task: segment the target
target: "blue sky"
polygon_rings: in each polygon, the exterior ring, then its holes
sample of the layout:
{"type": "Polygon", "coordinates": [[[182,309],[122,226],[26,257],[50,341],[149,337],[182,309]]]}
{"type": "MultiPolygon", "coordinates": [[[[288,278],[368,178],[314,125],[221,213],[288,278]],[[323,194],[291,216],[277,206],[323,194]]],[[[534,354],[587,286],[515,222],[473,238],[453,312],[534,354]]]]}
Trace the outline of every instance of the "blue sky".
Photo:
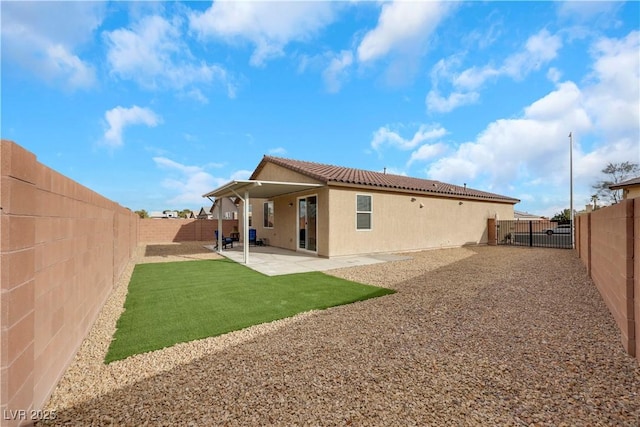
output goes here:
{"type": "Polygon", "coordinates": [[[211,205],[201,195],[233,179],[247,179],[264,154],[439,180],[519,198],[518,210],[549,216],[569,206],[569,132],[573,132],[574,206],[582,208],[607,162],[640,161],[640,7],[638,2],[246,2],[61,2],[1,1],[2,64],[1,135],[35,153],[39,161],[132,210],[193,209],[211,205]]]}

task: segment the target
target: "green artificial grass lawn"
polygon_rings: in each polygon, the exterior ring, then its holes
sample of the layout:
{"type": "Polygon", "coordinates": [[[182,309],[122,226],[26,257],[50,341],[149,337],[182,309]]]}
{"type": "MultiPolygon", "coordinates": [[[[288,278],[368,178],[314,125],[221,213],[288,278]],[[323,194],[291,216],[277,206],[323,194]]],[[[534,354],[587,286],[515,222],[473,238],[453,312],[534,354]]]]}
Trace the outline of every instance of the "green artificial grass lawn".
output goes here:
{"type": "Polygon", "coordinates": [[[141,264],[136,266],[131,278],[123,313],[117,323],[117,329],[105,359],[105,363],[180,343],[219,335],[254,325],[292,316],[298,313],[341,305],[394,293],[392,290],[348,281],[317,272],[276,276],[267,276],[228,260],[204,260],[196,261],[141,264]]]}

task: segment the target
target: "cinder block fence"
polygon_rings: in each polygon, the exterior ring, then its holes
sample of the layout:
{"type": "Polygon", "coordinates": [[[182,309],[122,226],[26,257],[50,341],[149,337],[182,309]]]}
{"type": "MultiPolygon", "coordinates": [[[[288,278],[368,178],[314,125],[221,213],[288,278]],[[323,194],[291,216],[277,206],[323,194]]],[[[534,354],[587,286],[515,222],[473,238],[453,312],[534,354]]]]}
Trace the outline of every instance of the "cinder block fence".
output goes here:
{"type": "Polygon", "coordinates": [[[618,204],[576,216],[576,247],[578,254],[588,271],[620,329],[623,346],[628,353],[640,360],[640,198],[624,200],[618,204]]]}
{"type": "MultiPolygon", "coordinates": [[[[213,243],[214,239],[214,231],[218,229],[218,220],[214,219],[150,219],[148,218],[139,220],[138,233],[138,241],[141,243],[161,243],[191,241],[199,241],[213,243]]],[[[222,232],[223,236],[230,236],[231,233],[238,230],[238,220],[222,220],[222,232]]]]}
{"type": "Polygon", "coordinates": [[[38,162],[35,155],[13,142],[2,140],[0,150],[0,418],[0,425],[28,425],[49,397],[95,320],[137,245],[138,217],[129,210],[109,200],[38,162]]]}

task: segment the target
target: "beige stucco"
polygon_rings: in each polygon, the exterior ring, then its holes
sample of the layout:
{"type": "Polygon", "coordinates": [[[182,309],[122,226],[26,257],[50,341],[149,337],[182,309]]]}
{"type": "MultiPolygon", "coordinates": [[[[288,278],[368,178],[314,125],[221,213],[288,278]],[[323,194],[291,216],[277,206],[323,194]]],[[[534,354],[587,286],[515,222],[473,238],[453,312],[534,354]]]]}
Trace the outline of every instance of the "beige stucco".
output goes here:
{"type": "Polygon", "coordinates": [[[329,252],[331,256],[346,255],[366,252],[370,253],[452,247],[470,244],[487,244],[487,218],[513,218],[513,205],[480,201],[427,197],[413,194],[347,189],[331,189],[330,194],[331,215],[330,220],[329,252]],[[373,213],[371,230],[356,230],[355,222],[356,194],[367,194],[372,196],[373,213]]]}
{"type": "Polygon", "coordinates": [[[635,198],[640,197],[640,184],[632,186],[629,186],[623,189],[623,199],[631,199],[635,198]]]}
{"type": "MultiPolygon", "coordinates": [[[[251,199],[252,211],[252,228],[256,229],[258,238],[267,238],[269,245],[296,250],[298,242],[298,198],[315,194],[318,198],[317,227],[317,255],[327,257],[369,253],[378,253],[454,247],[470,244],[487,244],[487,222],[488,218],[510,219],[514,218],[514,204],[498,202],[427,196],[423,194],[379,190],[368,187],[327,186],[274,198],[274,227],[268,228],[263,227],[263,199],[251,199]],[[356,194],[372,195],[372,230],[356,230],[356,194]]],[[[277,165],[267,163],[254,178],[262,180],[318,183],[317,181],[277,165]]]]}
{"type": "Polygon", "coordinates": [[[287,182],[310,183],[316,184],[320,182],[309,177],[272,163],[266,163],[263,168],[259,171],[258,175],[255,179],[270,181],[287,182]]]}

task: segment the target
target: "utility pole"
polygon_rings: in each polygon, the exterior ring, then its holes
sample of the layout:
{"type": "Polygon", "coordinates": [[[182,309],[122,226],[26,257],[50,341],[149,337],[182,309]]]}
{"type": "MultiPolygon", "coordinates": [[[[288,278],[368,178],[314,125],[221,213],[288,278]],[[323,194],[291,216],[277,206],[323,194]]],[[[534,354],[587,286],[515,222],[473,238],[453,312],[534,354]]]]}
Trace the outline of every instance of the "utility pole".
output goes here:
{"type": "Polygon", "coordinates": [[[572,249],[575,249],[575,232],[574,219],[573,196],[573,161],[572,157],[573,147],[573,139],[572,132],[569,133],[570,149],[570,213],[571,235],[571,239],[572,249]]]}

